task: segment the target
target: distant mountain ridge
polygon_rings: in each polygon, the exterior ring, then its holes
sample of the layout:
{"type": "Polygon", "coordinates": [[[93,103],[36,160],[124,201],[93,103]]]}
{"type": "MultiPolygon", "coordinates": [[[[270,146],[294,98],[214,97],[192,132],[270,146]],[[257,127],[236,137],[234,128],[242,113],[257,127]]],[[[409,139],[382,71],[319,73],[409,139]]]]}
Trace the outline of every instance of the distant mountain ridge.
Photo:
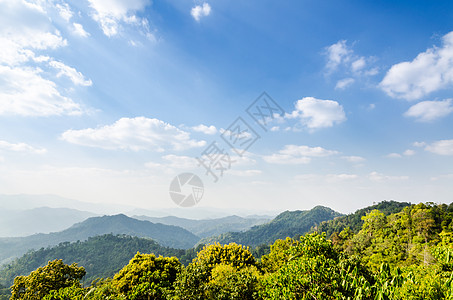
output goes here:
{"type": "Polygon", "coordinates": [[[202,238],[206,238],[211,236],[220,234],[231,231],[238,232],[247,230],[254,226],[267,223],[272,219],[261,217],[242,217],[235,215],[221,218],[196,220],[176,217],[172,216],[164,217],[132,216],[140,220],[146,220],[155,223],[162,223],[162,224],[178,226],[183,228],[202,238]]]}
{"type": "Polygon", "coordinates": [[[180,227],[161,224],[155,224],[148,221],[142,221],[121,214],[112,216],[92,217],[82,222],[78,223],[67,229],[56,233],[44,234],[37,234],[25,237],[5,238],[0,238],[0,264],[6,263],[15,257],[22,255],[31,249],[38,249],[58,244],[64,242],[82,241],[94,236],[106,234],[125,234],[133,236],[151,238],[163,246],[186,249],[193,247],[198,242],[200,238],[188,231],[180,227]]]}
{"type": "Polygon", "coordinates": [[[251,229],[244,232],[230,232],[213,237],[204,239],[199,242],[208,244],[218,242],[222,244],[227,244],[233,242],[244,245],[255,247],[264,244],[269,244],[278,239],[283,239],[287,237],[294,237],[298,235],[302,235],[310,231],[312,227],[316,226],[324,221],[331,220],[337,217],[343,216],[344,215],[329,208],[321,206],[317,206],[312,209],[305,211],[286,211],[280,214],[267,224],[252,227],[251,229]]]}
{"type": "Polygon", "coordinates": [[[85,220],[90,217],[97,216],[94,213],[67,208],[60,208],[40,207],[38,208],[20,210],[0,209],[0,237],[17,237],[26,236],[38,233],[44,233],[57,232],[68,228],[74,224],[85,220]]]}

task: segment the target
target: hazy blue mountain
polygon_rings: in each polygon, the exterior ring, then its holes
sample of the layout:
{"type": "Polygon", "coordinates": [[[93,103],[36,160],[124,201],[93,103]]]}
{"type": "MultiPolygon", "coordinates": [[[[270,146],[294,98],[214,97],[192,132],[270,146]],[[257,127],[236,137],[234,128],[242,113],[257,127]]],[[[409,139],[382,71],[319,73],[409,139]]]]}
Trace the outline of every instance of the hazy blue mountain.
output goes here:
{"type": "Polygon", "coordinates": [[[169,208],[141,209],[139,208],[124,212],[127,216],[140,216],[157,217],[157,218],[169,216],[194,220],[217,219],[235,215],[247,218],[252,215],[260,215],[260,218],[273,218],[280,212],[274,211],[270,211],[257,208],[253,210],[250,209],[220,208],[198,206],[184,208],[178,207],[169,208]]]}
{"type": "Polygon", "coordinates": [[[0,264],[8,263],[11,259],[22,255],[31,249],[38,249],[65,242],[82,241],[94,236],[112,233],[113,234],[125,234],[133,236],[151,238],[163,246],[186,249],[192,247],[198,242],[200,238],[188,231],[180,227],[161,224],[155,224],[148,221],[143,221],[128,217],[125,214],[111,216],[93,217],[76,224],[65,230],[56,233],[44,234],[37,234],[26,237],[0,238],[0,264]]]}
{"type": "Polygon", "coordinates": [[[269,222],[271,218],[267,217],[251,217],[245,218],[233,215],[226,217],[214,219],[209,219],[197,220],[175,217],[174,216],[162,217],[134,216],[133,217],[140,220],[146,220],[155,223],[162,223],[162,224],[178,226],[183,228],[202,238],[211,237],[209,236],[218,235],[227,232],[238,232],[247,230],[254,226],[263,224],[269,222]]]}
{"type": "Polygon", "coordinates": [[[124,205],[101,203],[93,203],[85,202],[54,195],[40,195],[20,194],[10,195],[0,194],[0,210],[24,210],[42,207],[61,208],[67,208],[92,212],[98,214],[116,214],[133,209],[135,207],[124,205]]]}
{"type": "Polygon", "coordinates": [[[76,223],[86,220],[88,218],[96,215],[90,212],[89,212],[66,208],[57,208],[41,207],[37,208],[24,210],[18,210],[0,209],[0,237],[15,237],[26,236],[38,233],[47,233],[60,231],[66,229],[76,223]]]}
{"type": "Polygon", "coordinates": [[[218,242],[224,244],[235,242],[239,244],[255,247],[260,245],[273,243],[277,239],[283,239],[287,237],[293,237],[298,236],[310,231],[312,227],[317,225],[324,221],[330,220],[343,215],[329,208],[321,206],[317,206],[312,209],[305,211],[286,211],[280,214],[269,223],[252,227],[251,229],[244,232],[229,232],[213,237],[204,239],[199,243],[211,243],[218,242]]]}

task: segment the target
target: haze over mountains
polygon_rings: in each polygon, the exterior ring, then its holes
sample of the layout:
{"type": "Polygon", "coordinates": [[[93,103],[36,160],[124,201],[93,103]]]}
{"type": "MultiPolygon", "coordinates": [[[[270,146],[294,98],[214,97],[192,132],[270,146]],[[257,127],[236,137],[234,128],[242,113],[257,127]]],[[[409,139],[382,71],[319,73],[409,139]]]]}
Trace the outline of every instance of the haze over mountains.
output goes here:
{"type": "Polygon", "coordinates": [[[85,220],[96,215],[94,213],[67,208],[58,208],[41,207],[32,209],[22,210],[0,209],[0,237],[17,237],[30,235],[38,233],[47,233],[59,231],[66,229],[74,224],[85,220]]]}
{"type": "Polygon", "coordinates": [[[204,238],[230,231],[237,232],[248,230],[253,226],[265,224],[272,219],[268,217],[258,216],[252,216],[245,218],[234,215],[226,217],[214,219],[194,220],[192,219],[180,218],[172,216],[163,217],[133,216],[135,218],[141,220],[146,220],[155,223],[162,223],[162,224],[179,226],[193,233],[201,238],[204,238]]]}
{"type": "Polygon", "coordinates": [[[3,220],[6,228],[10,228],[6,235],[16,234],[15,237],[0,237],[0,265],[8,262],[32,249],[38,249],[56,245],[67,242],[84,241],[91,237],[107,234],[119,234],[152,239],[163,246],[181,249],[190,249],[201,242],[212,241],[254,241],[246,244],[255,245],[269,242],[270,240],[308,231],[313,226],[342,214],[321,206],[308,211],[285,212],[275,218],[264,216],[253,216],[249,217],[231,216],[215,219],[194,220],[171,216],[163,217],[139,216],[133,218],[122,214],[107,216],[96,216],[92,213],[65,208],[35,208],[31,210],[18,211],[3,220]],[[17,226],[13,225],[33,212],[34,216],[25,221],[26,227],[17,226]],[[25,236],[28,228],[30,230],[41,230],[48,233],[42,233],[25,236]],[[72,221],[76,222],[70,227],[72,221]],[[57,216],[60,212],[62,216],[57,216]],[[218,238],[219,234],[223,238],[218,238]]]}
{"type": "Polygon", "coordinates": [[[12,259],[25,253],[29,250],[56,245],[63,242],[83,241],[91,237],[110,233],[115,234],[125,234],[133,236],[151,238],[163,246],[186,249],[191,247],[198,242],[200,238],[188,231],[180,227],[160,224],[156,224],[146,221],[141,221],[121,214],[112,216],[93,217],[76,224],[65,230],[58,232],[47,234],[37,234],[25,237],[20,237],[0,238],[0,264],[10,261],[12,259]]]}
{"type": "Polygon", "coordinates": [[[20,238],[0,238],[0,253],[3,264],[0,268],[0,285],[9,286],[15,276],[28,273],[54,259],[61,258],[67,263],[77,262],[87,268],[86,282],[98,277],[110,277],[127,263],[136,252],[160,254],[167,256],[177,256],[182,263],[189,264],[200,249],[201,244],[219,242],[223,244],[233,242],[251,246],[255,254],[259,256],[268,252],[270,246],[275,240],[290,237],[296,238],[310,231],[326,232],[329,234],[340,231],[347,226],[356,234],[363,225],[362,217],[374,209],[378,209],[387,215],[399,212],[411,204],[406,202],[384,201],[375,205],[357,210],[354,214],[343,215],[327,207],[317,206],[310,210],[302,211],[286,211],[269,221],[261,218],[244,218],[236,216],[210,220],[193,220],[174,217],[161,218],[142,216],[138,217],[145,220],[138,220],[121,214],[112,216],[92,217],[58,233],[36,235],[20,238]],[[199,236],[210,232],[216,232],[229,229],[233,230],[205,238],[199,236]],[[232,229],[242,229],[256,223],[260,224],[239,232],[232,229]],[[30,248],[48,247],[24,254],[30,248]],[[23,256],[6,265],[13,258],[23,254],[23,256]],[[193,233],[199,232],[198,236],[193,233]]]}

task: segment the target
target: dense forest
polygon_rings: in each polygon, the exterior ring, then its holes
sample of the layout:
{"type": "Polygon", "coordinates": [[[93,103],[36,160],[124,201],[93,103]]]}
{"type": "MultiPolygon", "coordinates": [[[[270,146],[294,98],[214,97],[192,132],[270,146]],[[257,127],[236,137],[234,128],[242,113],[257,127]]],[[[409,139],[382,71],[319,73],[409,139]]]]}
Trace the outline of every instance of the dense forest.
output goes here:
{"type": "MultiPolygon", "coordinates": [[[[188,259],[191,254],[179,252],[166,247],[167,253],[156,244],[150,244],[150,248],[135,253],[127,264],[110,276],[87,283],[84,279],[89,270],[87,263],[66,263],[62,260],[53,260],[24,276],[16,277],[11,288],[11,299],[241,299],[453,299],[453,205],[422,203],[415,205],[400,204],[395,202],[385,202],[377,206],[312,227],[312,231],[297,238],[276,239],[265,254],[259,258],[252,249],[235,243],[207,245],[192,251],[194,259],[185,266],[178,257],[188,259]],[[321,228],[327,228],[328,234],[321,228]]],[[[126,237],[104,236],[103,239],[132,238],[126,237]]],[[[70,245],[59,245],[63,248],[70,245]]]]}
{"type": "Polygon", "coordinates": [[[247,246],[256,247],[264,244],[267,245],[272,243],[276,240],[288,237],[294,237],[310,231],[313,226],[325,221],[331,220],[343,215],[329,208],[321,206],[317,206],[312,209],[305,211],[286,211],[280,214],[268,223],[252,227],[251,229],[244,232],[230,232],[201,240],[200,244],[209,244],[216,243],[227,244],[233,242],[247,246]]]}

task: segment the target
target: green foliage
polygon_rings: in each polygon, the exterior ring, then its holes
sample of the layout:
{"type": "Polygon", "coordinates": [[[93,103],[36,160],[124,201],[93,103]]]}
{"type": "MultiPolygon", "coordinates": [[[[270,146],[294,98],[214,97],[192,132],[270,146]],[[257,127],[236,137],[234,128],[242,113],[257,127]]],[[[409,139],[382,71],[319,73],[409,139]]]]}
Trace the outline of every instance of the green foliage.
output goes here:
{"type": "MultiPolygon", "coordinates": [[[[407,206],[394,213],[386,213],[376,209],[369,209],[360,218],[362,225],[355,233],[348,225],[339,232],[333,232],[328,240],[325,233],[310,233],[295,239],[289,237],[274,241],[271,246],[263,245],[253,250],[262,259],[258,262],[247,247],[233,243],[227,245],[215,244],[177,253],[186,260],[195,257],[185,269],[175,257],[166,257],[137,253],[114,277],[93,281],[89,287],[82,287],[80,281],[86,271],[74,265],[66,265],[61,261],[53,261],[26,276],[17,277],[12,288],[13,299],[43,299],[47,300],[86,299],[98,300],[105,299],[121,300],[130,299],[234,299],[348,299],[352,300],[403,299],[453,299],[453,205],[421,203],[416,205],[407,206]]],[[[114,239],[129,241],[137,238],[104,236],[107,241],[114,239]]],[[[93,244],[106,253],[110,253],[102,245],[114,248],[115,244],[93,244]]],[[[82,243],[59,245],[61,251],[82,243]]],[[[388,211],[400,207],[391,203],[386,203],[388,211]]],[[[172,251],[181,251],[167,248],[155,248],[168,251],[171,256],[172,251]]],[[[114,260],[113,256],[109,254],[108,258],[114,260]]],[[[158,244],[149,244],[150,248],[158,244]]]]}
{"type": "Polygon", "coordinates": [[[270,244],[279,239],[284,239],[287,237],[296,238],[310,231],[312,227],[315,227],[322,222],[341,216],[341,214],[329,208],[321,206],[317,206],[312,209],[307,211],[286,211],[280,214],[269,223],[253,227],[249,230],[244,232],[231,232],[207,239],[201,240],[206,244],[211,244],[217,242],[223,244],[227,244],[232,242],[253,247],[256,247],[263,244],[270,244]]]}
{"type": "Polygon", "coordinates": [[[80,287],[80,283],[79,280],[85,275],[85,271],[83,267],[78,267],[77,264],[68,265],[64,264],[62,260],[55,260],[53,261],[49,261],[47,265],[32,272],[27,276],[20,276],[15,278],[13,286],[11,288],[12,293],[11,300],[22,299],[29,299],[31,300],[44,298],[50,291],[73,286],[76,287],[80,287]]]}
{"type": "Polygon", "coordinates": [[[232,243],[228,245],[221,245],[217,243],[212,245],[206,246],[199,252],[193,261],[179,276],[176,285],[176,296],[180,299],[216,299],[215,295],[228,294],[227,291],[233,289],[239,298],[233,299],[243,299],[240,297],[247,297],[245,299],[255,292],[253,289],[257,283],[257,262],[251,253],[248,248],[232,243]],[[230,285],[221,288],[218,282],[225,282],[227,278],[231,279],[230,285]]]}
{"type": "Polygon", "coordinates": [[[269,259],[278,261],[269,269],[275,271],[266,276],[263,282],[264,288],[260,294],[266,299],[334,299],[340,297],[344,292],[341,285],[341,281],[339,263],[339,255],[334,249],[332,244],[324,238],[326,237],[315,233],[313,234],[308,234],[300,238],[300,242],[296,243],[294,241],[288,240],[274,243],[269,259]]]}
{"type": "Polygon", "coordinates": [[[400,212],[404,208],[412,204],[405,202],[387,201],[383,201],[378,204],[361,209],[351,214],[345,216],[341,216],[334,219],[323,222],[316,228],[316,231],[320,232],[325,232],[328,237],[332,235],[335,232],[340,232],[349,227],[352,232],[356,233],[362,228],[363,222],[361,218],[371,211],[376,209],[383,213],[384,215],[388,215],[400,212]]]}
{"type": "Polygon", "coordinates": [[[57,290],[52,290],[42,299],[45,300],[83,300],[85,295],[85,290],[79,286],[77,285],[73,285],[73,286],[61,288],[57,290]]]}
{"type": "Polygon", "coordinates": [[[153,254],[143,254],[137,253],[124,268],[115,275],[112,281],[112,286],[116,287],[120,294],[124,295],[128,299],[132,300],[151,299],[165,299],[168,294],[173,290],[173,283],[181,270],[181,265],[177,258],[174,257],[170,258],[161,256],[157,257],[153,254]]]}
{"type": "Polygon", "coordinates": [[[71,263],[76,262],[85,267],[87,274],[83,283],[88,283],[97,278],[104,278],[112,276],[128,263],[130,259],[137,251],[147,253],[151,252],[157,255],[181,257],[184,264],[189,264],[196,255],[195,249],[187,250],[182,250],[163,247],[158,244],[153,240],[127,236],[104,235],[90,238],[86,241],[82,242],[68,243],[62,243],[58,246],[31,252],[16,260],[12,263],[2,268],[0,275],[0,281],[5,285],[11,285],[13,281],[14,277],[27,274],[39,267],[43,266],[50,260],[61,259],[66,263],[71,263]]]}

